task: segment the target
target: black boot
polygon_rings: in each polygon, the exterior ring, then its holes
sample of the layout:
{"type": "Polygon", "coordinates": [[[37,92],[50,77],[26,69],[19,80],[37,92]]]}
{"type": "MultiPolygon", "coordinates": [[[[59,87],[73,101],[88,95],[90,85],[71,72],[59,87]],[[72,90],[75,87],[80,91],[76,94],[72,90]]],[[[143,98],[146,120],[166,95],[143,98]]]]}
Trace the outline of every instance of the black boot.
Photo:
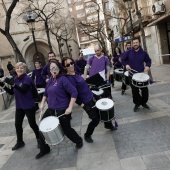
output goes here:
{"type": "Polygon", "coordinates": [[[17,141],[16,145],[12,148],[12,150],[16,150],[20,148],[25,146],[25,143],[22,141],[17,141]]]}
{"type": "Polygon", "coordinates": [[[40,148],[40,142],[38,138],[37,141],[37,148],[40,148]]]}

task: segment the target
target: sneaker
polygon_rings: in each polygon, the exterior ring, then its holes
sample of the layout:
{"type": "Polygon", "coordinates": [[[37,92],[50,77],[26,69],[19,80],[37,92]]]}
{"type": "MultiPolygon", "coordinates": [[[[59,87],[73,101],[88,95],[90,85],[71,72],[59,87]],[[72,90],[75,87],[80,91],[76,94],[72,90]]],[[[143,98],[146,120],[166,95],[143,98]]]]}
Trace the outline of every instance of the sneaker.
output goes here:
{"type": "Polygon", "coordinates": [[[78,149],[82,148],[83,144],[83,142],[79,142],[81,143],[76,143],[76,148],[78,149]]]}
{"type": "Polygon", "coordinates": [[[18,142],[16,144],[12,149],[13,151],[23,147],[25,146],[25,143],[22,141],[18,142]]]}
{"type": "Polygon", "coordinates": [[[39,159],[46,155],[46,154],[50,153],[50,150],[47,151],[43,153],[41,151],[40,153],[36,155],[35,159],[39,159]]]}
{"type": "Polygon", "coordinates": [[[133,108],[134,112],[138,112],[137,111],[139,107],[139,105],[135,105],[134,110],[133,108]]]}
{"type": "Polygon", "coordinates": [[[91,143],[93,143],[93,138],[92,140],[91,136],[85,136],[84,134],[84,140],[85,138],[86,142],[91,143]]]}
{"type": "Polygon", "coordinates": [[[112,125],[113,126],[106,126],[105,124],[105,128],[108,129],[112,130],[113,131],[117,130],[117,128],[112,125]]]}
{"type": "Polygon", "coordinates": [[[148,109],[149,111],[150,107],[146,104],[141,105],[146,109],[148,109]]]}

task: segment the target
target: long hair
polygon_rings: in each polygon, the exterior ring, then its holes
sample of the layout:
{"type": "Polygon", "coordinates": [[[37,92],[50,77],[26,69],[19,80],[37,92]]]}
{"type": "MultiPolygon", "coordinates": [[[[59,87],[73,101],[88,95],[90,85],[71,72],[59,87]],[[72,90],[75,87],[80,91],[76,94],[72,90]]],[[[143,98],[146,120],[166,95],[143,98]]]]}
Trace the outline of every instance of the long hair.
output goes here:
{"type": "Polygon", "coordinates": [[[66,73],[67,73],[67,70],[65,68],[65,61],[69,60],[68,59],[72,61],[74,63],[74,67],[76,65],[74,60],[70,57],[64,57],[62,60],[62,66],[63,66],[66,73]]]}
{"type": "Polygon", "coordinates": [[[59,69],[59,74],[58,75],[62,74],[62,66],[61,65],[57,60],[53,59],[51,60],[50,61],[49,66],[53,63],[55,63],[59,69]]]}
{"type": "Polygon", "coordinates": [[[113,56],[116,56],[117,55],[116,50],[116,48],[119,50],[119,54],[121,54],[122,53],[119,47],[116,47],[114,48],[114,52],[113,56]]]}

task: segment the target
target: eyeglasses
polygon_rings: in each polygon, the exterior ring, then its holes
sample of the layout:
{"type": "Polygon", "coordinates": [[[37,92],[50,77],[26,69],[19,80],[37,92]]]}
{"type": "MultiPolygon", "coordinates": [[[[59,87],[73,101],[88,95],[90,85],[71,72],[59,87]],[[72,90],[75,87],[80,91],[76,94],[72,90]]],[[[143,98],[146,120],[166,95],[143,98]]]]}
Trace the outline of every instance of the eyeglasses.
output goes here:
{"type": "Polygon", "coordinates": [[[55,67],[50,67],[51,72],[52,71],[57,70],[59,70],[58,66],[53,66],[55,67]]]}
{"type": "Polygon", "coordinates": [[[65,65],[67,66],[64,67],[71,67],[69,66],[75,64],[73,63],[75,62],[71,62],[65,65]]]}

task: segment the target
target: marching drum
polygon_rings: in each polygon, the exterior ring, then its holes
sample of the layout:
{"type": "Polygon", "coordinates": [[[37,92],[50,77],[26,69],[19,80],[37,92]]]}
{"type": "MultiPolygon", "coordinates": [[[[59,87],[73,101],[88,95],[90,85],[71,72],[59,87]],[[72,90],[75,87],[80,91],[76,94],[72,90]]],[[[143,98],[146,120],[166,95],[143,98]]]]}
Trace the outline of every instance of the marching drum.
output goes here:
{"type": "Polygon", "coordinates": [[[114,76],[115,80],[120,82],[121,80],[122,82],[123,70],[124,69],[115,69],[114,72],[114,76]]]}
{"type": "Polygon", "coordinates": [[[53,116],[51,116],[44,118],[40,123],[39,128],[43,135],[45,139],[45,142],[50,145],[56,145],[60,143],[64,138],[64,134],[62,130],[61,125],[59,123],[59,119],[57,117],[53,116]]]}
{"type": "Polygon", "coordinates": [[[102,98],[102,94],[105,92],[101,89],[99,89],[99,91],[92,90],[93,95],[94,93],[94,97],[96,100],[100,100],[98,99],[102,98]]]}
{"type": "Polygon", "coordinates": [[[109,77],[110,82],[111,84],[115,82],[114,81],[113,73],[111,73],[109,77]]]}
{"type": "Polygon", "coordinates": [[[150,79],[149,75],[148,75],[145,73],[137,73],[133,75],[132,80],[132,84],[136,87],[141,88],[145,87],[149,85],[149,79],[150,79]]]}
{"type": "Polygon", "coordinates": [[[38,100],[41,101],[43,96],[44,91],[45,93],[45,88],[37,88],[38,93],[39,97],[38,100]]]}
{"type": "Polygon", "coordinates": [[[125,73],[124,71],[124,76],[123,81],[125,85],[130,85],[129,78],[129,72],[127,70],[125,73]]]}
{"type": "Polygon", "coordinates": [[[99,111],[100,119],[100,121],[105,122],[112,121],[110,120],[114,119],[114,103],[111,99],[107,98],[105,98],[98,100],[96,103],[96,107],[99,111]]]}

